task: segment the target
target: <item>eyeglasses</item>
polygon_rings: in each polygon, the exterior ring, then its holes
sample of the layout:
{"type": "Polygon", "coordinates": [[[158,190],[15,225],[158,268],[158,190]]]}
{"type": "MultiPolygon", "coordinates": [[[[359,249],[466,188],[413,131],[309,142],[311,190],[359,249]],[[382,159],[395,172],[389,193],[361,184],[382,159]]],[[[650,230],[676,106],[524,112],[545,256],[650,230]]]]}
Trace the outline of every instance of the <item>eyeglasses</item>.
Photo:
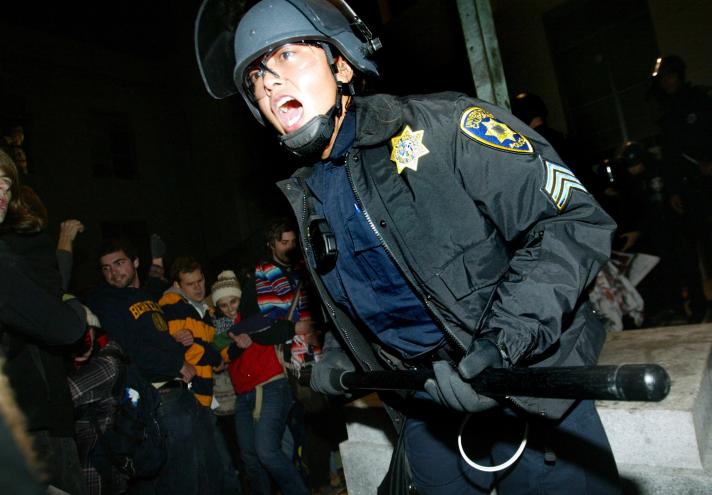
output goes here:
{"type": "Polygon", "coordinates": [[[282,79],[284,75],[306,68],[314,59],[313,47],[318,47],[318,43],[302,41],[286,44],[268,52],[250,65],[245,71],[243,84],[248,94],[255,102],[266,96],[263,79],[267,73],[278,79],[282,79]]]}

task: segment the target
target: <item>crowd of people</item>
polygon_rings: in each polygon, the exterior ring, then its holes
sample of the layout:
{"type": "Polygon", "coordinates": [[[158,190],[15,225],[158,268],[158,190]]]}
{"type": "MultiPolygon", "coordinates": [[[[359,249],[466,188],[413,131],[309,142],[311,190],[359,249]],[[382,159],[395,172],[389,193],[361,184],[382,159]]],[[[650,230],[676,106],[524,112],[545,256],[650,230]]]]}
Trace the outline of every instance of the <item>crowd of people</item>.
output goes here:
{"type": "MultiPolygon", "coordinates": [[[[85,228],[78,220],[63,221],[57,243],[46,234],[44,222],[23,199],[20,174],[8,154],[0,151],[3,289],[3,349],[6,358],[4,370],[27,422],[24,426],[37,457],[28,464],[44,474],[44,483],[70,494],[109,493],[237,493],[272,494],[273,484],[284,494],[337,493],[344,488],[335,449],[344,428],[338,409],[322,395],[299,396],[297,376],[319,358],[323,324],[314,319],[307,281],[297,247],[295,231],[285,219],[266,227],[266,257],[240,280],[232,269],[225,269],[210,286],[199,261],[192,257],[176,256],[167,271],[164,267],[166,245],[157,234],[149,239],[152,261],[143,278],[136,250],[127,239],[106,239],[95,254],[104,281],[83,298],[83,304],[65,291],[70,280],[74,239],[85,228]],[[157,420],[164,443],[158,469],[116,463],[116,448],[104,436],[116,420],[118,407],[126,400],[155,405],[151,418],[157,420]],[[14,298],[5,300],[5,290],[14,298]]],[[[145,458],[125,456],[133,465],[145,458]]]]}
{"type": "MultiPolygon", "coordinates": [[[[346,434],[339,404],[307,388],[297,378],[319,359],[325,325],[315,310],[293,226],[281,218],[265,226],[265,258],[252,267],[226,267],[210,285],[198,260],[189,256],[175,256],[169,267],[164,266],[167,247],[159,235],[144,240],[150,245],[151,261],[147,270],[141,270],[136,248],[125,238],[105,239],[95,253],[102,282],[79,299],[67,292],[72,275],[75,239],[86,227],[76,218],[61,222],[57,240],[47,233],[47,210],[32,189],[22,184],[24,172],[5,151],[0,150],[0,263],[2,283],[1,327],[4,380],[0,383],[7,409],[0,433],[10,435],[20,455],[9,464],[26,476],[8,479],[16,493],[43,493],[42,484],[59,493],[80,494],[118,493],[237,493],[272,494],[274,487],[284,494],[339,493],[345,489],[337,446],[346,434]],[[118,416],[128,414],[155,425],[156,444],[148,446],[115,429],[137,426],[118,416]]],[[[137,434],[149,438],[153,430],[142,423],[137,434]]]]}
{"type": "MultiPolygon", "coordinates": [[[[703,138],[710,130],[710,97],[686,84],[680,59],[667,57],[657,69],[654,90],[663,107],[662,157],[657,158],[640,143],[626,142],[616,157],[590,168],[576,156],[580,148],[546,125],[546,106],[532,93],[513,98],[513,115],[485,102],[454,93],[410,98],[354,96],[355,78],[379,74],[370,57],[378,46],[365,28],[354,34],[358,23],[326,2],[281,2],[258,2],[237,26],[229,82],[213,80],[208,58],[199,59],[209,92],[221,97],[240,92],[260,123],[273,125],[286,149],[315,163],[279,184],[301,221],[277,220],[264,227],[265,258],[248,267],[223,266],[211,281],[198,258],[177,252],[168,264],[168,247],[158,234],[138,241],[150,244],[151,259],[145,270],[130,240],[105,238],[94,254],[102,282],[80,298],[69,293],[75,239],[86,227],[77,219],[62,221],[58,240],[47,235],[47,211],[38,195],[22,182],[27,170],[22,126],[10,127],[0,156],[0,318],[3,375],[0,380],[2,458],[13,493],[131,494],[335,494],[345,491],[337,450],[346,433],[341,409],[348,393],[339,377],[351,370],[432,368],[434,374],[416,394],[384,394],[382,398],[398,432],[398,443],[383,493],[488,493],[495,486],[504,493],[557,492],[618,493],[619,479],[606,436],[592,401],[519,397],[494,399],[477,394],[467,382],[486,368],[594,365],[606,335],[596,311],[614,233],[620,253],[639,252],[659,257],[658,266],[633,289],[658,312],[643,317],[648,323],[663,324],[679,313],[686,322],[702,321],[707,309],[701,272],[709,269],[711,159],[703,138]],[[463,468],[459,454],[447,439],[453,439],[465,412],[478,415],[476,441],[525,420],[531,439],[521,459],[505,477],[463,468]]],[[[493,438],[483,457],[492,462],[508,458],[514,439],[493,438]]]]}

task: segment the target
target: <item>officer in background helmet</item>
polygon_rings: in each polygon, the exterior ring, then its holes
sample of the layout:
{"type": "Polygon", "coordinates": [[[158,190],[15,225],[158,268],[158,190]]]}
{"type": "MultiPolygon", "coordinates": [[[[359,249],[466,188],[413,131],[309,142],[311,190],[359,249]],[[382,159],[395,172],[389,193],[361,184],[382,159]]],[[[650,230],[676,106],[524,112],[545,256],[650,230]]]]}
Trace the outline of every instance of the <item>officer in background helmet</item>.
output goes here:
{"type": "MultiPolygon", "coordinates": [[[[652,74],[652,93],[657,100],[659,112],[660,142],[662,151],[663,171],[669,193],[670,204],[678,216],[678,223],[684,226],[686,237],[692,240],[695,252],[701,253],[698,259],[709,273],[712,267],[712,150],[708,143],[712,134],[712,92],[710,88],[691,84],[686,78],[686,64],[678,55],[668,55],[657,59],[652,74]]],[[[693,319],[700,322],[708,308],[703,304],[693,311],[693,319]]]]}
{"type": "MultiPolygon", "coordinates": [[[[313,366],[311,388],[331,395],[344,395],[341,373],[352,370],[432,368],[435,376],[415,396],[383,396],[397,427],[414,488],[421,494],[488,493],[496,486],[500,495],[540,492],[618,494],[618,473],[593,402],[520,397],[495,399],[477,394],[467,382],[488,367],[582,365],[594,364],[606,335],[585,297],[585,290],[609,255],[614,224],[545,139],[503,109],[466,95],[449,93],[410,97],[353,95],[354,77],[378,75],[372,57],[379,44],[346,3],[321,0],[262,0],[245,13],[230,40],[229,29],[212,29],[218,16],[207,1],[197,20],[196,48],[206,86],[216,98],[240,92],[260,124],[274,126],[284,147],[313,163],[279,184],[294,210],[309,271],[336,331],[327,333],[322,360],[313,366]],[[504,465],[499,475],[466,466],[457,449],[457,433],[468,413],[473,413],[465,434],[485,455],[478,463],[504,465]],[[505,463],[517,449],[526,422],[529,426],[529,443],[518,462],[505,463]],[[225,56],[231,43],[235,57],[225,56]]],[[[394,469],[381,487],[382,493],[395,493],[406,484],[394,469]]],[[[414,76],[418,54],[408,54],[402,77],[414,76]]]]}
{"type": "Polygon", "coordinates": [[[652,88],[658,97],[665,95],[672,95],[679,91],[685,84],[686,79],[685,75],[686,71],[686,66],[682,58],[676,55],[669,55],[657,59],[652,74],[652,88]]]}
{"type": "Polygon", "coordinates": [[[663,232],[667,236],[672,235],[669,229],[659,228],[669,222],[672,211],[668,204],[664,181],[659,161],[638,141],[626,141],[614,158],[605,161],[613,171],[615,186],[620,202],[620,206],[617,212],[607,209],[616,221],[618,225],[617,233],[620,241],[614,248],[621,251],[641,251],[652,254],[658,254],[650,248],[650,235],[656,227],[658,232],[663,232]]]}
{"type": "Polygon", "coordinates": [[[645,301],[645,326],[651,327],[677,323],[698,322],[703,315],[706,306],[696,247],[687,236],[677,214],[670,205],[669,190],[663,164],[639,142],[629,140],[623,144],[617,158],[621,171],[621,201],[623,205],[621,219],[613,214],[618,224],[619,238],[623,241],[618,248],[623,251],[647,253],[660,257],[659,263],[637,288],[645,301]]]}
{"type": "Polygon", "coordinates": [[[682,215],[686,209],[699,207],[694,197],[696,187],[702,185],[709,187],[712,174],[712,152],[706,142],[712,134],[712,89],[693,85],[686,80],[686,67],[684,61],[677,55],[669,55],[657,59],[651,78],[651,90],[659,105],[662,155],[673,197],[671,206],[682,215]]]}

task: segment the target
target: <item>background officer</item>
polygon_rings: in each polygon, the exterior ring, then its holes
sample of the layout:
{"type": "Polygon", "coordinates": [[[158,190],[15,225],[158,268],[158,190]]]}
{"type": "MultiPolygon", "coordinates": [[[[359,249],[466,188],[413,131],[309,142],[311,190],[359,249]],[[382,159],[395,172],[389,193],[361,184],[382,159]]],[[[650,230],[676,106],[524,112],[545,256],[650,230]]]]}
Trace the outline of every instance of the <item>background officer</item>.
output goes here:
{"type": "MultiPolygon", "coordinates": [[[[707,274],[712,272],[712,178],[712,151],[707,143],[712,135],[712,91],[708,88],[694,85],[686,80],[686,65],[678,55],[668,55],[657,60],[652,77],[652,93],[659,104],[662,154],[665,174],[670,191],[670,202],[683,226],[687,242],[693,244],[693,252],[699,252],[700,256],[693,256],[702,263],[707,274]]],[[[706,308],[704,304],[693,304],[691,320],[702,321],[706,308]]]]}

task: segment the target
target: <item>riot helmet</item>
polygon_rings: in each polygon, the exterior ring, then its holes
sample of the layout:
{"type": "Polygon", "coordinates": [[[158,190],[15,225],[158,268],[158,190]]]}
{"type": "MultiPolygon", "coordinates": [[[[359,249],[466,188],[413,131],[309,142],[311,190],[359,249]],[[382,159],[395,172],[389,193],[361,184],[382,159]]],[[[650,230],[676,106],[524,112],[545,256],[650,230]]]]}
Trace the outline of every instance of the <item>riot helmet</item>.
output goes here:
{"type": "Polygon", "coordinates": [[[645,160],[646,152],[641,143],[634,141],[626,141],[624,144],[618,156],[618,160],[625,166],[630,167],[635,165],[645,160]]]}
{"type": "Polygon", "coordinates": [[[660,99],[675,93],[685,82],[685,75],[686,67],[683,59],[676,55],[669,55],[657,58],[651,76],[650,94],[660,99]]]}
{"type": "Polygon", "coordinates": [[[685,80],[685,71],[686,67],[682,58],[676,55],[669,55],[657,58],[652,74],[653,78],[673,73],[678,74],[681,80],[685,80]]]}
{"type": "Polygon", "coordinates": [[[195,44],[199,67],[206,87],[211,96],[220,99],[240,92],[256,119],[264,125],[264,121],[245,84],[245,71],[249,65],[285,43],[308,41],[321,42],[333,47],[359,72],[366,75],[378,76],[378,70],[371,57],[380,47],[380,41],[374,37],[364,23],[343,0],[332,3],[327,0],[261,0],[246,12],[235,28],[224,20],[231,17],[229,10],[225,6],[226,0],[205,0],[199,11],[195,31],[195,44]]]}

